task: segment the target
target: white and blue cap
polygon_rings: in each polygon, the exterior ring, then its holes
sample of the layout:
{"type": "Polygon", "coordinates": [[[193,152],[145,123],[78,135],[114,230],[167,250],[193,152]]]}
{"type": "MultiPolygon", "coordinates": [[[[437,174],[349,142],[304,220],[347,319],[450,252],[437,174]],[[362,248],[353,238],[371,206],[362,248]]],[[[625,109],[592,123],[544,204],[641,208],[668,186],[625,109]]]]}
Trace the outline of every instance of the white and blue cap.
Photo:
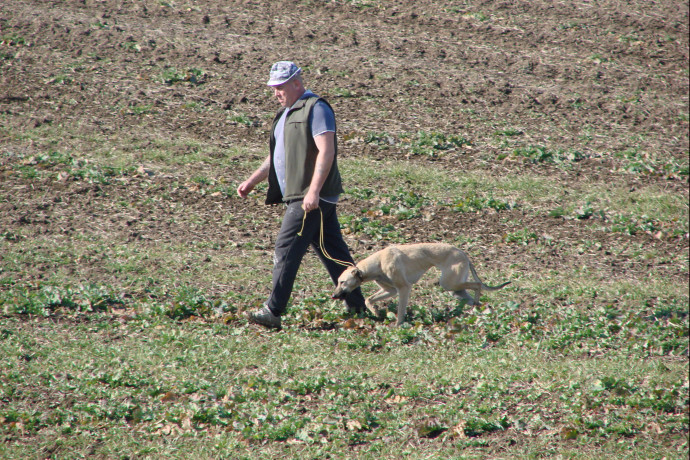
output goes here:
{"type": "Polygon", "coordinates": [[[280,61],[273,64],[273,65],[270,71],[270,77],[267,83],[268,86],[278,86],[283,84],[290,80],[301,72],[302,69],[292,62],[290,61],[280,61]]]}

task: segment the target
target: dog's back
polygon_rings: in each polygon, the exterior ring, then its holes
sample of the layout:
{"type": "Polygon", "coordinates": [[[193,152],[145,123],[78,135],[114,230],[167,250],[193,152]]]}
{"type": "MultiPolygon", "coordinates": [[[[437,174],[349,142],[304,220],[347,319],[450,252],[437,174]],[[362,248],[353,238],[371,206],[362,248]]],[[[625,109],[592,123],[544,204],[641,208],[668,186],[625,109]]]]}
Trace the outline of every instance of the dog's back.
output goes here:
{"type": "Polygon", "coordinates": [[[445,265],[448,259],[466,259],[465,253],[459,249],[447,243],[410,243],[412,244],[394,245],[384,249],[390,251],[400,250],[404,255],[410,259],[415,260],[419,259],[424,261],[431,266],[445,265]]]}

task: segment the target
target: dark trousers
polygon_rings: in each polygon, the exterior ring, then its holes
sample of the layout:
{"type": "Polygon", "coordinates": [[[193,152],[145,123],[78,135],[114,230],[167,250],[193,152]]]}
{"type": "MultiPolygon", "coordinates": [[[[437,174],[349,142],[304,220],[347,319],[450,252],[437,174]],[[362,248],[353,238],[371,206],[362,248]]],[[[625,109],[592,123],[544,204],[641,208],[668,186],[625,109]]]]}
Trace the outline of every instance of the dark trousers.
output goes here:
{"type": "MultiPolygon", "coordinates": [[[[326,268],[333,282],[337,285],[337,279],[346,267],[327,258],[321,249],[320,241],[321,235],[321,214],[318,209],[308,213],[303,225],[304,212],[302,208],[302,201],[296,200],[288,204],[276,242],[275,248],[272,292],[266,304],[274,315],[280,316],[285,313],[297,273],[302,260],[310,245],[319,257],[326,268]]],[[[336,205],[321,200],[320,207],[323,217],[323,245],[326,253],[335,259],[345,262],[353,263],[352,257],[342,235],[336,212],[336,205]]],[[[364,299],[360,288],[349,294],[345,300],[349,311],[359,312],[364,310],[364,299]]]]}

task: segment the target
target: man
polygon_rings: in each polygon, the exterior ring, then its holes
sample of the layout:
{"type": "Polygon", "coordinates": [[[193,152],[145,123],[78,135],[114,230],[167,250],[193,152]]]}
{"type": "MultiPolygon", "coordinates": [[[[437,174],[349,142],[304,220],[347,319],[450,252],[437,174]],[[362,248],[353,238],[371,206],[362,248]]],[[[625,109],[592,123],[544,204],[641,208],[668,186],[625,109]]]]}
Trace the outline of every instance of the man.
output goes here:
{"type": "MultiPolygon", "coordinates": [[[[248,315],[250,321],[268,328],[281,328],[281,316],[285,313],[299,266],[310,244],[325,266],[334,284],[346,266],[334,261],[354,262],[342,237],[336,211],[336,202],[343,191],[336,158],[337,154],[335,117],[331,106],[324,100],[305,88],[300,68],[290,61],[279,61],[272,66],[267,85],[273,88],[274,94],[282,107],[275,116],[271,133],[269,154],[262,164],[236,191],[244,199],[261,181],[268,180],[267,204],[286,203],[287,207],[277,239],[275,248],[272,293],[262,308],[248,315]]],[[[364,308],[364,298],[359,288],[345,299],[349,312],[361,312],[364,308]]]]}

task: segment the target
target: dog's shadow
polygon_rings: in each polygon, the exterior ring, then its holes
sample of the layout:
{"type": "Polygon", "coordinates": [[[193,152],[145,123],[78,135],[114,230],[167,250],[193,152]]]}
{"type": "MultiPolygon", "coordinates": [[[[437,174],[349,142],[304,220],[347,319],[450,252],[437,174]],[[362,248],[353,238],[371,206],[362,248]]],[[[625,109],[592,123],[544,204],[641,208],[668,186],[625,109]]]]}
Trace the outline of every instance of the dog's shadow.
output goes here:
{"type": "MultiPolygon", "coordinates": [[[[418,306],[412,305],[408,311],[406,320],[413,321],[416,319],[422,319],[423,316],[429,315],[433,323],[445,323],[453,319],[461,316],[475,307],[474,303],[465,299],[457,300],[453,306],[442,308],[431,308],[425,312],[419,311],[418,306]]],[[[353,316],[366,317],[379,321],[384,321],[389,313],[395,313],[397,310],[397,302],[387,302],[389,303],[379,305],[377,309],[377,315],[372,314],[367,308],[363,312],[359,312],[353,316]]]]}
{"type": "Polygon", "coordinates": [[[458,301],[453,307],[448,308],[433,309],[431,313],[434,323],[444,323],[449,321],[453,318],[461,317],[468,309],[472,309],[475,305],[471,302],[467,300],[463,299],[458,301]]]}

